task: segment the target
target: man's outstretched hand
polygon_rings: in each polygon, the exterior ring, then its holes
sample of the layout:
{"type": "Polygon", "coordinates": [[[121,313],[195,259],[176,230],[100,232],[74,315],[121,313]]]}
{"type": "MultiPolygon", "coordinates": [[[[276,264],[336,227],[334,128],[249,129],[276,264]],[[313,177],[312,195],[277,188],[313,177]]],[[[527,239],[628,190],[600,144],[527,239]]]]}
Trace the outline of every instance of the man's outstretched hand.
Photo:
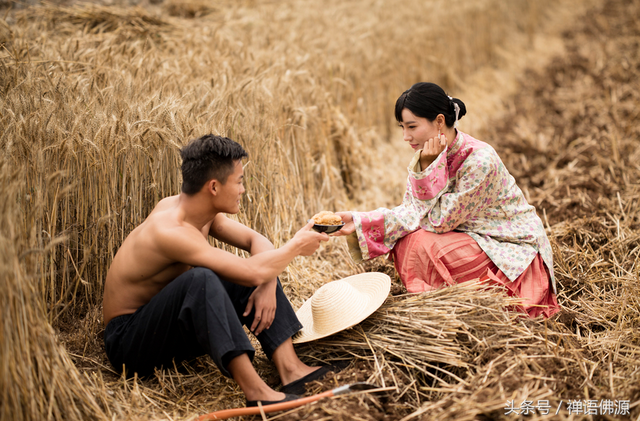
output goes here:
{"type": "Polygon", "coordinates": [[[298,255],[308,256],[314,253],[319,246],[321,241],[329,241],[329,236],[325,233],[318,233],[312,229],[314,223],[312,219],[308,223],[297,232],[292,240],[297,246],[298,255]]]}

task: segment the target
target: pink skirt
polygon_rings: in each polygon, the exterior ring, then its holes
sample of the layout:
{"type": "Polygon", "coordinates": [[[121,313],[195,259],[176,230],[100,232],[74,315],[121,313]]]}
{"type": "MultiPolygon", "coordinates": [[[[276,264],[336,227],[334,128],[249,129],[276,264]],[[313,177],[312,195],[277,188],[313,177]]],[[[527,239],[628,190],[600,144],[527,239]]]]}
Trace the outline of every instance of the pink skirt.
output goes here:
{"type": "Polygon", "coordinates": [[[398,240],[391,253],[398,273],[408,292],[415,293],[433,290],[444,286],[476,279],[480,279],[506,287],[508,295],[525,299],[521,310],[533,318],[541,315],[549,317],[558,312],[560,308],[550,283],[549,273],[539,253],[527,269],[514,281],[510,281],[470,236],[460,232],[437,234],[420,229],[398,240]]]}

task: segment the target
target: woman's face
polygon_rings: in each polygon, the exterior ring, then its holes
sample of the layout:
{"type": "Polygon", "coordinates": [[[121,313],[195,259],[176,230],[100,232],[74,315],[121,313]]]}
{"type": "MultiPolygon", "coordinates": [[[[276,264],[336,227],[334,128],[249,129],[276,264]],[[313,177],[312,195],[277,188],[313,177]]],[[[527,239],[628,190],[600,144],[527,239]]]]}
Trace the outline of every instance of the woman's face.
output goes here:
{"type": "Polygon", "coordinates": [[[430,122],[425,118],[415,116],[409,109],[405,108],[402,111],[402,122],[399,122],[399,126],[403,129],[403,139],[408,142],[411,147],[415,150],[423,149],[425,142],[431,138],[436,138],[439,132],[435,122],[430,122]]]}

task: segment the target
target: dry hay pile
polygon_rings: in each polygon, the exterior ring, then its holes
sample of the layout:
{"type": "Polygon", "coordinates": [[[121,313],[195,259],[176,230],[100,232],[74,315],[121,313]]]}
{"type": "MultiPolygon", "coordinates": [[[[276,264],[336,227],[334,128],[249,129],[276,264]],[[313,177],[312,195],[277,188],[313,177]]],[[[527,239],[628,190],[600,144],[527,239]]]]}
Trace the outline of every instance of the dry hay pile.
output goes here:
{"type": "MultiPolygon", "coordinates": [[[[543,335],[531,329],[531,322],[520,320],[519,314],[505,311],[505,307],[516,304],[517,300],[507,298],[503,290],[490,289],[472,282],[425,295],[400,295],[389,300],[372,316],[355,328],[301,347],[299,352],[307,358],[344,360],[357,360],[356,369],[349,369],[324,382],[326,386],[332,382],[366,381],[394,389],[394,393],[382,398],[370,398],[369,404],[381,410],[371,412],[352,407],[348,398],[342,398],[346,411],[339,411],[329,403],[320,402],[314,407],[305,408],[301,413],[311,415],[308,419],[322,419],[322,413],[338,415],[335,419],[348,420],[355,413],[361,414],[359,419],[399,419],[405,416],[412,418],[425,412],[450,419],[473,418],[478,412],[493,413],[504,407],[508,393],[487,393],[495,383],[495,373],[503,372],[502,382],[513,385],[522,383],[521,370],[515,370],[514,357],[527,359],[522,350],[550,360],[558,357],[555,342],[564,335],[547,331],[543,335]],[[468,403],[468,394],[477,395],[479,410],[468,403]],[[464,395],[467,402],[452,406],[452,400],[464,395]],[[476,368],[490,362],[488,372],[478,373],[476,368]],[[501,370],[502,363],[512,365],[511,370],[501,370]]],[[[545,378],[534,372],[529,376],[540,381],[540,385],[529,391],[532,396],[544,396],[550,392],[545,378]]],[[[289,419],[297,419],[301,414],[297,414],[289,419]]]]}
{"type": "Polygon", "coordinates": [[[144,8],[121,9],[89,3],[81,3],[72,7],[62,7],[49,4],[41,8],[34,8],[30,14],[32,18],[39,18],[58,30],[65,27],[70,33],[75,32],[72,28],[79,25],[85,31],[93,33],[121,31],[126,32],[128,36],[132,34],[141,35],[150,35],[158,28],[167,27],[167,22],[149,13],[144,8]]]}
{"type": "MultiPolygon", "coordinates": [[[[241,392],[204,357],[184,367],[159,371],[151,379],[122,379],[111,370],[102,349],[100,302],[105,271],[123,237],[142,220],[159,198],[179,190],[177,148],[196,134],[213,131],[239,139],[252,158],[246,170],[248,191],[240,219],[281,245],[305,217],[321,209],[341,209],[352,203],[393,202],[390,191],[366,186],[377,148],[384,149],[392,128],[390,107],[398,93],[417,80],[430,79],[447,86],[461,86],[473,67],[500,64],[498,40],[534,34],[552,3],[486,1],[484,5],[456,2],[455,20],[461,24],[454,40],[444,46],[433,26],[408,25],[429,6],[417,1],[391,14],[383,3],[367,4],[372,20],[352,12],[359,4],[294,2],[291,8],[259,2],[218,3],[210,9],[195,1],[160,6],[169,17],[138,9],[82,5],[64,8],[49,4],[23,13],[3,34],[0,67],[2,168],[9,183],[0,183],[4,198],[2,242],[2,369],[0,379],[1,419],[149,419],[174,419],[244,404],[241,392]],[[67,351],[55,341],[48,323],[53,324],[67,351]],[[432,55],[413,55],[415,48],[432,51],[432,55]],[[402,43],[411,34],[416,44],[402,43]],[[21,323],[26,328],[8,336],[21,323]]],[[[396,389],[386,394],[332,399],[280,416],[287,419],[445,419],[504,418],[506,401],[548,400],[553,408],[570,399],[629,400],[634,419],[639,417],[637,218],[637,168],[638,112],[638,1],[617,1],[590,13],[582,26],[566,35],[568,54],[555,62],[551,68],[524,81],[521,94],[514,99],[513,113],[480,138],[491,139],[530,200],[544,215],[554,247],[563,315],[547,322],[524,320],[502,310],[507,301],[499,292],[466,285],[423,296],[396,296],[367,322],[336,337],[299,348],[307,361],[355,361],[346,370],[316,385],[315,391],[362,379],[396,389]]],[[[316,260],[295,261],[282,277],[296,305],[323,281],[365,270],[393,270],[381,260],[359,267],[344,261],[344,246],[334,242],[321,249],[316,260]]],[[[272,386],[279,385],[272,366],[259,354],[255,367],[272,386]]],[[[428,9],[446,22],[451,17],[449,8],[428,9]]],[[[572,418],[564,409],[558,417],[572,418]]]]}

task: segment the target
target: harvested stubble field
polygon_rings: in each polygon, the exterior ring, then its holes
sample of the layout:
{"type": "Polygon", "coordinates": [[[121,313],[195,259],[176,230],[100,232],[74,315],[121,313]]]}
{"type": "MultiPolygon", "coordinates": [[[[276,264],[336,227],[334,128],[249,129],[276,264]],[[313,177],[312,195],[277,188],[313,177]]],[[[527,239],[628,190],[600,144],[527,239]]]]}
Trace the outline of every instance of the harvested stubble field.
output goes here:
{"type": "MultiPolygon", "coordinates": [[[[246,167],[247,192],[239,218],[281,246],[311,214],[320,210],[369,209],[397,204],[403,192],[405,167],[409,156],[392,121],[392,104],[402,91],[418,80],[433,80],[467,103],[469,111],[460,128],[492,143],[545,223],[554,249],[562,313],[550,320],[524,320],[502,309],[510,302],[501,293],[467,285],[418,296],[403,295],[399,283],[382,309],[356,328],[297,349],[308,362],[350,361],[347,369],[316,384],[310,394],[355,381],[369,381],[391,390],[379,395],[358,395],[326,400],[267,419],[300,420],[519,419],[505,410],[508,401],[521,410],[548,400],[551,413],[526,416],[539,419],[640,419],[640,150],[640,1],[407,1],[397,4],[364,0],[311,2],[168,0],[134,7],[128,4],[51,3],[7,10],[0,21],[0,195],[0,279],[0,420],[55,419],[193,419],[196,415],[244,404],[239,388],[221,375],[206,356],[184,367],[158,371],[153,379],[123,379],[114,373],[104,355],[100,303],[105,272],[121,241],[161,197],[179,192],[178,148],[191,138],[212,131],[241,141],[251,156],[246,167]],[[568,411],[567,402],[579,400],[585,406],[568,411]],[[615,415],[626,403],[630,414],[615,415]]],[[[383,258],[361,266],[350,263],[343,240],[333,239],[311,258],[297,258],[280,279],[296,308],[324,282],[362,271],[394,271],[383,258]]],[[[276,372],[260,353],[253,364],[270,385],[278,386],[276,372]]]]}

